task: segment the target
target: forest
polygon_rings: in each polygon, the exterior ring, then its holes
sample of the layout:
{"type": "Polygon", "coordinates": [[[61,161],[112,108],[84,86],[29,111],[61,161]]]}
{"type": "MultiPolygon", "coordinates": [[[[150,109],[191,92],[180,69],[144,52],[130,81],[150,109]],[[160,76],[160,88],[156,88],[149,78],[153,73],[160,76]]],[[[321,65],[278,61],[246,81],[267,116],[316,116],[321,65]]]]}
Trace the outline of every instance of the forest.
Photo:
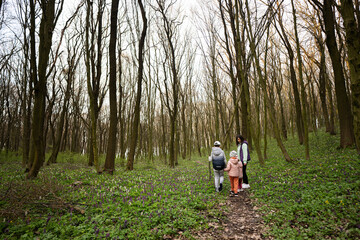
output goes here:
{"type": "Polygon", "coordinates": [[[249,143],[252,159],[249,170],[251,188],[246,190],[242,198],[249,200],[261,215],[264,228],[259,235],[261,239],[283,239],[324,238],[357,239],[360,235],[360,177],[360,0],[80,0],[0,0],[0,237],[7,239],[91,239],[95,238],[128,239],[222,239],[223,224],[228,215],[221,206],[228,201],[227,193],[215,194],[213,187],[212,170],[207,160],[214,142],[218,139],[228,158],[230,151],[236,149],[235,136],[240,133],[249,143]],[[216,235],[201,235],[209,231],[216,235]]]}

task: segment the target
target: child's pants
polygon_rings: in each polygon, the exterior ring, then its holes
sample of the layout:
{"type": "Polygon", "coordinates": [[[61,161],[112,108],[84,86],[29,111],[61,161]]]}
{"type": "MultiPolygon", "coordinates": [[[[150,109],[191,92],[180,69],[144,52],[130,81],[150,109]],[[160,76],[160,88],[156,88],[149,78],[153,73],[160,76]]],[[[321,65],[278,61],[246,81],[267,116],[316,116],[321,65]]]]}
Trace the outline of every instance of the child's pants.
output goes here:
{"type": "Polygon", "coordinates": [[[229,176],[230,181],[231,185],[231,191],[232,191],[236,194],[237,194],[239,185],[239,177],[235,177],[229,176]]]}
{"type": "Polygon", "coordinates": [[[224,180],[224,170],[215,170],[214,168],[214,175],[215,185],[216,191],[218,191],[220,186],[220,184],[222,184],[224,180]]]}
{"type": "Polygon", "coordinates": [[[243,178],[239,178],[239,182],[237,183],[239,183],[238,188],[239,190],[243,188],[242,187],[243,178]]]}

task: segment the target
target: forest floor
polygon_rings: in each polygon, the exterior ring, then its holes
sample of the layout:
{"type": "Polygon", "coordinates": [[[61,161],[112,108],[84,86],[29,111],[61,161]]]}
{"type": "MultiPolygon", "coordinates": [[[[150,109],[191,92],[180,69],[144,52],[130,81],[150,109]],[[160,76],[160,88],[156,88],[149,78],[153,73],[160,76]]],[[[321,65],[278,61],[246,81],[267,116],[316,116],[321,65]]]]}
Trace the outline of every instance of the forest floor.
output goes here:
{"type": "Polygon", "coordinates": [[[25,180],[24,170],[21,166],[21,155],[17,153],[0,153],[0,239],[167,239],[301,239],[360,239],[360,164],[359,157],[355,149],[338,149],[339,136],[331,136],[324,132],[311,135],[311,161],[307,161],[303,158],[304,146],[299,146],[296,138],[289,139],[286,143],[294,161],[289,163],[284,160],[274,140],[270,146],[265,167],[260,165],[254,153],[248,173],[251,188],[239,193],[238,197],[228,197],[230,185],[226,175],[224,183],[224,190],[220,193],[214,192],[213,179],[209,173],[207,158],[195,157],[191,160],[183,159],[175,169],[165,166],[160,161],[153,163],[139,162],[134,171],[124,171],[122,161],[118,160],[115,174],[97,174],[93,167],[87,167],[87,156],[71,153],[61,153],[58,158],[58,163],[43,167],[36,180],[25,180]]]}
{"type": "Polygon", "coordinates": [[[229,197],[224,203],[220,203],[218,207],[222,209],[223,217],[222,219],[218,219],[218,222],[209,222],[209,228],[205,230],[196,232],[193,233],[193,237],[197,239],[265,239],[264,235],[262,234],[265,230],[264,223],[260,214],[257,210],[258,209],[248,195],[250,194],[246,189],[242,192],[239,192],[239,196],[235,197],[229,197]]]}

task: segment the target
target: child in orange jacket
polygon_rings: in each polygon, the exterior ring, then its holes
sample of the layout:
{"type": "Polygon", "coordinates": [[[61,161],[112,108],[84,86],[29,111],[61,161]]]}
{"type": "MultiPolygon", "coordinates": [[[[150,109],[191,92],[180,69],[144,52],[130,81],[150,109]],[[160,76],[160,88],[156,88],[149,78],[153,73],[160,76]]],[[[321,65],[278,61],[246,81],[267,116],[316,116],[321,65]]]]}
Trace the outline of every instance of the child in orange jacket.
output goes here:
{"type": "Polygon", "coordinates": [[[229,177],[231,185],[231,191],[230,196],[238,196],[237,191],[238,193],[239,183],[239,179],[242,179],[243,175],[242,170],[242,165],[241,161],[238,160],[236,151],[231,151],[230,154],[230,159],[227,164],[227,167],[223,170],[228,172],[229,177]]]}

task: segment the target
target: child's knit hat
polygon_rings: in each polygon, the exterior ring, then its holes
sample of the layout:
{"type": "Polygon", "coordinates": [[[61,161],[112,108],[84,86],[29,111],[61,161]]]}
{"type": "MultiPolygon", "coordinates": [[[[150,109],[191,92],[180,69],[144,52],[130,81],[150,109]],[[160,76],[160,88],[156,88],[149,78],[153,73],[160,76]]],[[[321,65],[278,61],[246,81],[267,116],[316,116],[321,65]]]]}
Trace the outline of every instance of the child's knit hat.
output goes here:
{"type": "Polygon", "coordinates": [[[237,156],[237,152],[235,151],[231,151],[230,153],[230,157],[236,157],[237,156]]]}

